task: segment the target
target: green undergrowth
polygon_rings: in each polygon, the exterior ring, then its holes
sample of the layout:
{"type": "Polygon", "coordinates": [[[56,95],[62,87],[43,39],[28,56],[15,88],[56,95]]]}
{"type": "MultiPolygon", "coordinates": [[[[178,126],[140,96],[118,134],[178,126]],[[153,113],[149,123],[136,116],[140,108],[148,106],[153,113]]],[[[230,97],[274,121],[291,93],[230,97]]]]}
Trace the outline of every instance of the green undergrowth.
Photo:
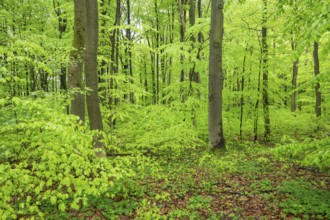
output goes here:
{"type": "Polygon", "coordinates": [[[297,161],[300,165],[310,167],[314,167],[325,170],[330,168],[330,138],[328,137],[321,140],[315,140],[309,139],[303,142],[299,143],[295,143],[283,145],[278,147],[273,150],[274,156],[278,159],[286,159],[293,160],[297,161]]]}
{"type": "Polygon", "coordinates": [[[2,114],[0,118],[1,125],[0,130],[0,208],[0,215],[2,219],[31,218],[39,218],[64,219],[68,218],[68,213],[90,207],[90,197],[114,197],[118,191],[117,187],[125,179],[135,175],[135,173],[131,168],[133,163],[138,165],[143,162],[137,158],[124,158],[112,160],[101,160],[96,157],[92,144],[94,132],[89,131],[77,123],[77,118],[62,113],[66,105],[56,105],[55,99],[60,97],[53,96],[47,99],[38,98],[30,99],[13,98],[9,99],[2,99],[2,114]]]}
{"type": "Polygon", "coordinates": [[[318,171],[312,171],[295,168],[295,163],[279,162],[263,145],[244,144],[229,145],[226,152],[208,149],[183,151],[175,157],[168,157],[156,155],[149,156],[151,166],[147,169],[143,169],[145,173],[140,173],[136,170],[137,174],[122,186],[115,197],[107,200],[100,199],[93,204],[102,212],[106,219],[119,219],[123,217],[130,219],[222,219],[226,218],[237,219],[253,219],[257,218],[264,219],[273,218],[278,219],[294,217],[298,219],[327,219],[329,215],[329,188],[327,188],[330,179],[329,173],[318,171]]]}
{"type": "Polygon", "coordinates": [[[13,98],[4,98],[0,100],[0,124],[0,215],[2,219],[167,219],[280,219],[284,218],[321,219],[329,218],[329,162],[329,138],[308,140],[301,142],[293,137],[282,141],[283,144],[271,149],[269,143],[246,142],[227,139],[227,151],[208,148],[206,128],[200,129],[205,116],[197,117],[195,122],[199,129],[189,120],[190,112],[180,105],[170,108],[151,106],[140,109],[130,108],[119,124],[110,132],[103,133],[109,157],[105,159],[96,158],[92,143],[95,133],[78,123],[76,117],[66,115],[64,98],[55,94],[49,97],[13,98]]]}

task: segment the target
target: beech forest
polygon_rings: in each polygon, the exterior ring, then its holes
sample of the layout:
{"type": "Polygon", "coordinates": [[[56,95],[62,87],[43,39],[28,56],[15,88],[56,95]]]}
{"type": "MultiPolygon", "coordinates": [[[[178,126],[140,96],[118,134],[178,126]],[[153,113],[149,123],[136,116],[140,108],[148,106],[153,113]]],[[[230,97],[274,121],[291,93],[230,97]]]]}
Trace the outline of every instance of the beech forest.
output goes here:
{"type": "Polygon", "coordinates": [[[330,0],[0,0],[0,219],[30,219],[149,220],[209,219],[214,220],[267,219],[330,219],[330,0]]]}

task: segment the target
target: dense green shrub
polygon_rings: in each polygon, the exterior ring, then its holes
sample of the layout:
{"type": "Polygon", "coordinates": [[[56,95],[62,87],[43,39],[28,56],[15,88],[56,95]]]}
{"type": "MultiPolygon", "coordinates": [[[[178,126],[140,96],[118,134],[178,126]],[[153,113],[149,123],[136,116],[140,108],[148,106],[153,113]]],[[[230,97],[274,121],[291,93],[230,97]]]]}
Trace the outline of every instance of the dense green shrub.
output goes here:
{"type": "Polygon", "coordinates": [[[330,138],[326,138],[321,140],[308,140],[304,142],[295,144],[291,144],[283,145],[278,147],[273,150],[274,154],[277,159],[286,158],[297,160],[301,165],[306,166],[313,166],[322,169],[330,168],[330,138]]]}
{"type": "Polygon", "coordinates": [[[59,97],[53,96],[48,98],[26,99],[15,98],[9,99],[1,99],[2,110],[0,120],[0,162],[0,215],[3,219],[36,216],[43,218],[51,213],[63,213],[70,210],[78,210],[88,205],[90,196],[99,197],[112,197],[116,192],[115,187],[122,177],[134,175],[133,171],[127,165],[130,161],[100,159],[96,158],[92,145],[93,133],[77,123],[77,118],[61,113],[64,107],[53,100],[59,97]]]}
{"type": "Polygon", "coordinates": [[[191,118],[184,120],[186,114],[182,109],[178,109],[175,107],[170,107],[154,105],[155,106],[142,107],[138,109],[132,106],[125,106],[125,111],[129,113],[127,117],[124,117],[122,121],[118,123],[116,134],[121,150],[145,152],[162,152],[166,151],[175,153],[186,149],[199,147],[207,145],[207,142],[202,138],[205,137],[201,133],[201,129],[198,129],[192,125],[191,118]]]}

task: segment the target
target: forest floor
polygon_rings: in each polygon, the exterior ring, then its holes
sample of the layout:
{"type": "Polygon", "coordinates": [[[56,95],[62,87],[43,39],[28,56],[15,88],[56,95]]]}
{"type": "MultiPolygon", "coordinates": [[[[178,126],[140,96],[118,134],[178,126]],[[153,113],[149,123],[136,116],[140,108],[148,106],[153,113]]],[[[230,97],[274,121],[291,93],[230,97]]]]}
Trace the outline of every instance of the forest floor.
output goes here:
{"type": "Polygon", "coordinates": [[[151,166],[150,174],[145,173],[126,182],[123,187],[123,192],[111,199],[95,200],[93,207],[79,213],[72,213],[72,216],[89,219],[330,219],[330,171],[321,171],[312,167],[303,167],[291,161],[285,160],[279,161],[274,159],[271,149],[232,149],[224,153],[216,151],[188,151],[180,155],[170,155],[152,158],[158,164],[157,168],[151,166]]]}

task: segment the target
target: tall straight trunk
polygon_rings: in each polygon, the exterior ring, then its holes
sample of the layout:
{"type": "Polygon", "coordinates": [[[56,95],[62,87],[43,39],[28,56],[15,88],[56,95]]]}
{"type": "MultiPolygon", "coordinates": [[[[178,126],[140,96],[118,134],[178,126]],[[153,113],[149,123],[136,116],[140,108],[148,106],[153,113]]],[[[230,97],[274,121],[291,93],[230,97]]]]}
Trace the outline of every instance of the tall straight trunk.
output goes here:
{"type": "MultiPolygon", "coordinates": [[[[99,81],[97,81],[101,84],[105,85],[107,81],[104,77],[108,75],[108,64],[105,59],[102,59],[100,66],[99,77],[98,76],[99,81]]],[[[99,92],[103,94],[102,95],[100,98],[102,103],[106,103],[107,99],[108,96],[109,98],[109,86],[101,86],[103,87],[99,88],[99,92]]],[[[100,33],[101,35],[101,39],[104,39],[106,38],[106,27],[107,23],[106,19],[102,19],[100,23],[101,29],[100,33]]],[[[101,13],[103,18],[107,16],[106,4],[105,0],[101,0],[100,4],[101,8],[100,13],[101,13]]],[[[103,47],[106,47],[107,45],[108,44],[104,40],[99,44],[103,47]]],[[[104,55],[105,55],[105,53],[101,54],[104,55]]]]}
{"type": "MultiPolygon", "coordinates": [[[[295,112],[297,108],[297,99],[298,91],[296,91],[297,86],[298,68],[299,59],[297,57],[297,59],[293,61],[292,66],[292,84],[291,103],[291,112],[295,112]]],[[[292,51],[295,52],[297,47],[296,42],[293,38],[291,41],[291,43],[292,51]]]]}
{"type": "Polygon", "coordinates": [[[267,32],[267,0],[263,0],[263,4],[262,23],[262,69],[263,83],[262,92],[263,102],[264,122],[264,138],[267,140],[269,137],[271,132],[270,129],[270,123],[269,108],[268,87],[268,53],[267,32]]]}
{"type": "MultiPolygon", "coordinates": [[[[156,82],[155,65],[155,52],[151,51],[150,52],[150,60],[151,74],[151,78],[152,92],[153,100],[153,104],[157,104],[158,100],[157,99],[157,95],[156,82]]],[[[147,35],[146,39],[147,38],[148,45],[151,49],[153,46],[153,45],[150,41],[149,37],[147,35]]]]}
{"type": "Polygon", "coordinates": [[[291,112],[295,112],[297,108],[297,101],[298,91],[296,91],[297,87],[298,68],[299,59],[295,59],[297,60],[293,61],[292,68],[292,90],[293,90],[291,94],[291,112]]]}
{"type": "MultiPolygon", "coordinates": [[[[115,88],[116,90],[116,84],[114,78],[114,76],[118,73],[119,59],[119,39],[118,41],[119,35],[119,30],[117,27],[116,29],[112,31],[110,38],[111,46],[111,52],[110,57],[111,61],[110,68],[110,80],[109,82],[110,94],[108,98],[108,108],[112,110],[117,107],[116,106],[118,101],[116,96],[115,99],[111,93],[115,88]]],[[[114,25],[115,27],[120,25],[121,7],[121,0],[116,0],[116,11],[114,25]]],[[[110,127],[114,127],[116,123],[116,119],[111,114],[107,120],[110,127]]]]}
{"type": "MultiPolygon", "coordinates": [[[[241,87],[240,107],[240,138],[242,141],[243,129],[243,120],[244,102],[244,96],[245,78],[245,73],[246,59],[247,53],[246,55],[245,53],[243,60],[243,64],[241,78],[241,83],[240,87],[241,87]]],[[[248,44],[246,47],[246,53],[248,52],[248,44]]]]}
{"type": "MultiPolygon", "coordinates": [[[[97,0],[86,0],[86,31],[85,54],[85,66],[86,82],[86,86],[92,90],[87,93],[86,99],[87,101],[87,107],[89,119],[90,127],[91,130],[95,130],[100,132],[103,131],[103,125],[98,96],[98,82],[97,61],[98,39],[98,7],[97,0]]],[[[96,134],[94,140],[94,147],[98,150],[96,154],[99,157],[105,157],[105,151],[102,134],[96,134]]]]}
{"type": "MultiPolygon", "coordinates": [[[[202,0],[198,0],[197,4],[198,16],[200,18],[202,18],[203,15],[202,10],[202,0]]],[[[199,43],[205,42],[204,41],[204,37],[201,31],[198,33],[198,39],[199,43]]]]}
{"type": "Polygon", "coordinates": [[[85,96],[83,92],[84,87],[82,75],[83,67],[84,52],[85,34],[85,30],[86,22],[85,17],[86,13],[85,2],[86,1],[76,0],[74,2],[74,33],[72,47],[70,54],[70,59],[68,69],[68,88],[72,91],[73,95],[71,103],[71,114],[77,115],[82,122],[86,121],[85,120],[85,96]]]}
{"type": "MultiPolygon", "coordinates": [[[[322,116],[321,115],[321,99],[320,84],[318,81],[315,86],[315,95],[316,99],[315,108],[316,117],[322,116]]],[[[319,63],[318,48],[319,47],[318,42],[315,41],[313,46],[314,50],[313,49],[314,67],[314,72],[316,78],[319,75],[320,71],[319,63]]]]}
{"type": "MultiPolygon", "coordinates": [[[[196,9],[195,4],[196,3],[195,0],[189,0],[190,7],[189,12],[189,22],[191,27],[194,26],[196,21],[195,10],[196,9]]],[[[196,62],[194,62],[193,66],[190,70],[189,76],[190,82],[190,90],[191,88],[192,81],[193,82],[199,83],[200,81],[199,73],[195,70],[196,64],[196,62]]],[[[191,49],[193,52],[195,45],[196,39],[194,35],[191,35],[190,42],[191,40],[192,49],[191,49]]],[[[199,51],[197,54],[197,59],[199,59],[199,51]]]]}
{"type": "MultiPolygon", "coordinates": [[[[61,11],[60,4],[55,0],[53,0],[53,6],[56,14],[58,18],[58,23],[59,39],[61,40],[66,30],[67,26],[67,20],[63,14],[65,15],[65,11],[64,13],[62,9],[61,11]]],[[[67,82],[66,77],[67,79],[66,72],[66,67],[62,64],[61,64],[60,83],[60,88],[61,90],[66,91],[67,89],[67,82]]]]}
{"type": "MultiPolygon", "coordinates": [[[[127,54],[127,58],[126,58],[128,62],[127,61],[128,69],[128,74],[130,77],[129,81],[132,85],[134,83],[133,78],[133,72],[132,53],[132,32],[130,27],[131,23],[131,4],[130,0],[126,0],[127,10],[127,23],[129,26],[126,30],[126,35],[127,41],[128,41],[126,50],[127,54]]],[[[135,102],[134,97],[134,93],[132,92],[130,92],[129,97],[130,102],[133,103],[135,102]]]]}
{"type": "MultiPolygon", "coordinates": [[[[257,99],[255,104],[254,113],[254,141],[257,141],[258,139],[258,129],[259,111],[259,99],[261,84],[261,78],[262,60],[262,47],[260,46],[260,55],[259,64],[258,77],[257,94],[257,99]]],[[[259,39],[259,43],[260,45],[260,40],[259,39]]]]}
{"type": "MultiPolygon", "coordinates": [[[[155,77],[156,89],[156,104],[159,103],[160,95],[160,82],[159,84],[160,77],[159,60],[159,52],[156,52],[155,55],[155,67],[156,73],[155,77]]],[[[157,4],[158,0],[155,0],[154,5],[156,20],[156,32],[155,41],[157,50],[158,50],[160,39],[160,35],[159,30],[160,32],[159,19],[158,2],[157,4]]]]}
{"type": "MultiPolygon", "coordinates": [[[[174,4],[172,4],[171,13],[171,19],[168,19],[171,21],[170,30],[170,43],[171,45],[174,41],[175,24],[175,15],[174,4]]],[[[170,68],[168,76],[168,80],[167,81],[169,86],[171,84],[172,80],[172,69],[173,59],[172,55],[169,59],[169,64],[170,68]]]]}
{"type": "Polygon", "coordinates": [[[210,41],[209,76],[209,108],[208,117],[209,137],[212,147],[225,149],[225,141],[223,133],[222,106],[223,69],[222,68],[222,48],[224,28],[224,17],[223,13],[224,1],[222,0],[212,0],[211,22],[210,41]]]}
{"type": "MultiPolygon", "coordinates": [[[[179,5],[180,23],[180,42],[183,44],[185,42],[186,24],[186,10],[184,9],[185,1],[187,0],[178,0],[179,5]]],[[[185,78],[185,74],[183,65],[184,61],[183,48],[182,46],[181,51],[182,49],[181,54],[182,52],[180,59],[181,65],[180,82],[183,82],[185,78]]],[[[182,91],[181,92],[182,94],[182,91]]],[[[183,95],[182,96],[183,98],[183,95]]],[[[184,101],[184,98],[183,99],[184,101]]]]}

